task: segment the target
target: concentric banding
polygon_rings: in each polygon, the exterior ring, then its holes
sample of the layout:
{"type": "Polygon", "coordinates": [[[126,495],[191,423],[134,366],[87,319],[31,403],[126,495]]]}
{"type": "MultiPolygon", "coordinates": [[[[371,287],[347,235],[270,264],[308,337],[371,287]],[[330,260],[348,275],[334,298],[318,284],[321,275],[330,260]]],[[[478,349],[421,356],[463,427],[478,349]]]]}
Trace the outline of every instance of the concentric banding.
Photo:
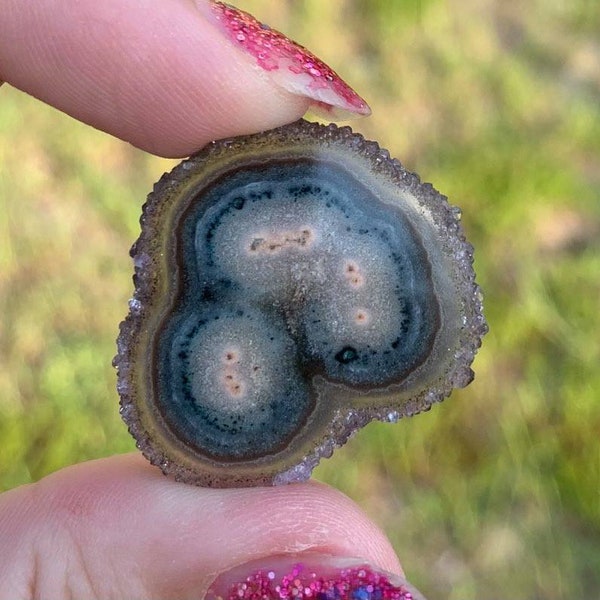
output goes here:
{"type": "Polygon", "coordinates": [[[187,320],[173,319],[161,335],[159,367],[156,372],[160,392],[157,396],[157,407],[175,434],[201,453],[226,461],[233,461],[259,457],[285,445],[289,437],[306,419],[311,407],[309,389],[298,367],[298,348],[280,320],[268,318],[259,311],[225,304],[221,306],[204,305],[186,310],[187,320]]]}
{"type": "Polygon", "coordinates": [[[212,144],[160,180],[144,209],[141,237],[131,251],[136,261],[136,292],[130,315],[122,326],[117,361],[123,415],[144,453],[167,472],[192,483],[218,486],[264,484],[306,478],[318,458],[345,441],[354,428],[373,418],[388,419],[420,411],[473,378],[469,366],[486,328],[472,269],[471,247],[463,239],[456,212],[429,185],[424,185],[372,143],[346,129],[300,122],[277,130],[212,144]]]}

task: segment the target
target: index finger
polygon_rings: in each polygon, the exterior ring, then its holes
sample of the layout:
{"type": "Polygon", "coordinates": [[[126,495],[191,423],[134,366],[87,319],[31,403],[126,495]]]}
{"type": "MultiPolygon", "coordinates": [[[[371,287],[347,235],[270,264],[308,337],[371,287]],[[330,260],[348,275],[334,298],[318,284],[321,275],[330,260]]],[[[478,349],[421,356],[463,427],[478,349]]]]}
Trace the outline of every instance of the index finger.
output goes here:
{"type": "MultiPolygon", "coordinates": [[[[321,102],[318,88],[305,78],[294,80],[295,73],[282,65],[283,80],[261,67],[247,47],[237,47],[231,36],[231,21],[210,13],[225,5],[205,0],[148,0],[144,2],[133,0],[82,0],[74,3],[63,0],[40,0],[30,3],[7,0],[0,15],[0,78],[86,123],[110,133],[152,153],[170,157],[187,155],[213,139],[268,129],[300,118],[312,103],[337,103],[343,109],[344,97],[331,95],[321,102]]],[[[351,89],[339,79],[336,90],[351,89]]],[[[369,112],[365,103],[357,112],[369,112]]],[[[244,25],[252,27],[251,17],[244,25]]]]}

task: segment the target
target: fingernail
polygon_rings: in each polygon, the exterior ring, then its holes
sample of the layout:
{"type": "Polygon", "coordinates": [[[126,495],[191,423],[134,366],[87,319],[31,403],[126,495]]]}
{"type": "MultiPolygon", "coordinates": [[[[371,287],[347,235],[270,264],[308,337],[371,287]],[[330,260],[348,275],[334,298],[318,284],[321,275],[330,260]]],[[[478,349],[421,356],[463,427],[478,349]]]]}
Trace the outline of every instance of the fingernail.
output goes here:
{"type": "Polygon", "coordinates": [[[252,58],[256,65],[266,72],[272,81],[288,92],[310,98],[312,112],[330,119],[343,119],[359,115],[368,115],[372,112],[366,102],[326,64],[306,49],[279,32],[260,22],[251,15],[232,6],[219,1],[196,0],[196,4],[217,26],[233,44],[252,58]]]}
{"type": "Polygon", "coordinates": [[[209,589],[206,600],[425,600],[421,594],[401,577],[375,569],[362,560],[312,554],[293,557],[283,556],[254,562],[234,569],[220,576],[209,589]]]}

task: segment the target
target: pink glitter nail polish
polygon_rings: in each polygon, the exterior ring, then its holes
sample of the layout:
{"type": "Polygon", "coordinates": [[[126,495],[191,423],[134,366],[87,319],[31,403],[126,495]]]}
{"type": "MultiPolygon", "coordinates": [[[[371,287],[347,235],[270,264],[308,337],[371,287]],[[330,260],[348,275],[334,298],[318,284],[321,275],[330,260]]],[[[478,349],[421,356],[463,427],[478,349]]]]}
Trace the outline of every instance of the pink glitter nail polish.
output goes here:
{"type": "Polygon", "coordinates": [[[275,565],[271,568],[255,568],[248,577],[235,579],[235,575],[239,573],[239,568],[217,581],[209,591],[206,600],[426,600],[419,592],[404,580],[397,576],[380,572],[365,564],[353,559],[342,559],[331,557],[320,557],[313,555],[291,563],[282,557],[275,560],[275,565]]]}
{"type": "Polygon", "coordinates": [[[218,26],[223,30],[232,43],[253,57],[257,65],[267,72],[273,81],[289,92],[311,98],[313,112],[331,119],[370,114],[370,109],[366,102],[327,65],[306,49],[279,32],[258,21],[252,15],[219,1],[211,1],[211,14],[218,26]]]}

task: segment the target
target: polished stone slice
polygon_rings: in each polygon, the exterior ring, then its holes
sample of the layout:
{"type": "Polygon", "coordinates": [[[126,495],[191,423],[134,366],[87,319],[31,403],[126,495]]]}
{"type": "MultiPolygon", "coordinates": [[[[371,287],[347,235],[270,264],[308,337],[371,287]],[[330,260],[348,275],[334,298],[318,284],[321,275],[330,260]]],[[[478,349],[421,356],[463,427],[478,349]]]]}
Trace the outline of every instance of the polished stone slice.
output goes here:
{"type": "Polygon", "coordinates": [[[135,294],[118,340],[117,365],[122,414],[143,453],[166,473],[186,482],[214,486],[266,485],[306,479],[321,456],[328,456],[357,428],[374,419],[393,421],[426,409],[472,379],[471,362],[487,328],[472,267],[472,249],[461,232],[460,213],[428,184],[423,184],[383,150],[350,130],[301,121],[269,132],[214,142],[161,178],[143,209],[141,236],[133,247],[135,294]]]}

